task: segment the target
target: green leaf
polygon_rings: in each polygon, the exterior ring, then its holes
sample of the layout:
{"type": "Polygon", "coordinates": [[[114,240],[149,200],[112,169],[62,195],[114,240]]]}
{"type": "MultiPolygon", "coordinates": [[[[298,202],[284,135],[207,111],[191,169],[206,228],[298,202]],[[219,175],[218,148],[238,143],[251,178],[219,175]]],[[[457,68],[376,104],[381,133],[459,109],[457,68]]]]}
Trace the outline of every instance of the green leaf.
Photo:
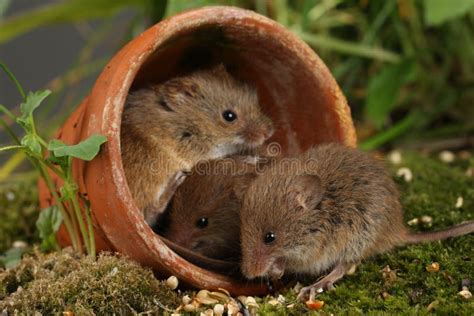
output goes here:
{"type": "Polygon", "coordinates": [[[439,25],[447,21],[461,16],[467,13],[474,8],[474,0],[424,0],[424,17],[427,25],[432,26],[439,25]]]}
{"type": "Polygon", "coordinates": [[[51,94],[51,91],[47,90],[42,91],[30,92],[29,92],[26,98],[25,102],[23,102],[20,106],[20,110],[22,114],[21,119],[23,120],[27,120],[28,118],[32,116],[34,110],[38,107],[39,107],[43,100],[51,94]]]}
{"type": "Polygon", "coordinates": [[[106,137],[102,135],[93,135],[85,140],[75,145],[67,145],[59,140],[53,140],[49,143],[48,148],[51,152],[52,151],[55,157],[62,157],[66,156],[73,157],[88,161],[92,160],[98,153],[101,145],[107,141],[106,137]]]}
{"type": "Polygon", "coordinates": [[[37,136],[33,134],[28,134],[24,136],[21,141],[21,144],[26,147],[32,152],[37,154],[41,154],[42,150],[42,148],[40,143],[38,140],[37,136]]]}
{"type": "Polygon", "coordinates": [[[21,260],[22,255],[26,252],[27,248],[12,248],[8,250],[4,253],[4,254],[0,256],[0,261],[6,269],[14,268],[21,260]]]}
{"type": "Polygon", "coordinates": [[[365,104],[365,108],[367,119],[371,121],[378,130],[383,127],[387,120],[388,116],[396,103],[400,89],[405,84],[414,78],[415,70],[416,70],[415,65],[412,61],[405,61],[398,64],[388,66],[384,68],[376,75],[370,79],[368,86],[367,98],[365,104]]]}
{"type": "Polygon", "coordinates": [[[61,225],[63,219],[58,207],[56,206],[51,206],[44,209],[40,212],[36,225],[39,232],[40,237],[42,241],[41,247],[45,250],[50,250],[55,249],[58,247],[55,235],[59,229],[61,225]]]}
{"type": "Polygon", "coordinates": [[[11,0],[0,0],[0,20],[3,17],[8,8],[10,4],[11,0]]]}

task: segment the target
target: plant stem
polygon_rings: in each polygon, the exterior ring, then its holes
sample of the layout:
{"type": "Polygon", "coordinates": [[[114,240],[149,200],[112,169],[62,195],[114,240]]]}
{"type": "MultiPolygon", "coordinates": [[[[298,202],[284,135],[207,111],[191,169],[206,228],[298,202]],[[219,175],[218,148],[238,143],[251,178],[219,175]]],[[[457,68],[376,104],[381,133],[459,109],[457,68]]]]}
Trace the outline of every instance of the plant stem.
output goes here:
{"type": "Polygon", "coordinates": [[[32,160],[32,162],[37,169],[38,169],[54,199],[55,200],[60,211],[63,217],[64,223],[68,232],[68,233],[71,238],[72,245],[75,250],[81,253],[82,251],[80,244],[78,235],[76,230],[74,230],[71,221],[70,216],[68,212],[65,208],[56,190],[56,188],[47,170],[43,167],[39,161],[37,162],[32,160]]]}
{"type": "Polygon", "coordinates": [[[94,231],[91,218],[91,210],[87,200],[84,204],[85,206],[86,217],[89,235],[90,245],[90,254],[88,254],[92,257],[96,257],[96,251],[95,238],[94,231]]]}
{"type": "Polygon", "coordinates": [[[27,99],[26,98],[26,95],[22,86],[8,68],[1,62],[0,63],[0,67],[7,75],[10,79],[15,85],[23,100],[27,99]]]}
{"type": "Polygon", "coordinates": [[[68,157],[68,170],[65,182],[65,187],[68,192],[67,193],[70,198],[75,215],[78,222],[79,226],[87,253],[90,254],[91,252],[90,240],[88,232],[85,225],[83,216],[78,202],[77,195],[78,194],[76,185],[72,176],[72,157],[68,157]]]}

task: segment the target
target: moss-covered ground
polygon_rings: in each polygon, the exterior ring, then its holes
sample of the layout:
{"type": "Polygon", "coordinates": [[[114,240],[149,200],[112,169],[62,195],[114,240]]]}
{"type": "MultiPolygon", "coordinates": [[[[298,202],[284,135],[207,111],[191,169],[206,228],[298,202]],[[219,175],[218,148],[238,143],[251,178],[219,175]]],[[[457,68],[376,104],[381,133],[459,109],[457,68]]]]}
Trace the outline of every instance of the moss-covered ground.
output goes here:
{"type": "MultiPolygon", "coordinates": [[[[320,295],[317,299],[325,301],[324,307],[317,311],[309,311],[304,304],[296,302],[294,289],[283,290],[280,294],[285,297],[285,303],[279,303],[272,297],[256,298],[260,306],[258,314],[273,315],[300,315],[304,313],[327,315],[361,314],[376,315],[422,315],[432,313],[442,315],[474,315],[474,299],[463,299],[459,294],[461,281],[467,279],[474,281],[474,233],[447,241],[404,247],[376,257],[360,265],[353,275],[347,276],[338,282],[335,290],[320,295]],[[426,267],[435,261],[440,264],[439,272],[428,272],[426,267]]],[[[101,256],[97,262],[85,258],[79,259],[67,251],[45,256],[36,251],[15,268],[0,273],[0,311],[5,308],[30,312],[35,309],[46,314],[69,310],[81,314],[101,314],[113,312],[138,313],[144,312],[157,313],[159,309],[158,302],[172,308],[179,306],[180,298],[153,278],[151,272],[117,256],[101,256]]],[[[466,169],[474,167],[474,158],[458,159],[450,164],[442,162],[436,157],[429,158],[416,154],[404,154],[401,164],[391,166],[395,175],[399,167],[409,167],[414,178],[409,182],[396,177],[401,189],[406,221],[424,216],[430,216],[433,222],[414,224],[412,228],[420,231],[438,229],[467,220],[474,220],[474,177],[466,175],[466,169]],[[463,201],[462,206],[456,207],[460,196],[463,201]]],[[[14,240],[24,240],[30,244],[36,241],[34,233],[35,189],[33,185],[16,185],[12,187],[0,187],[0,213],[1,219],[0,248],[2,252],[9,248],[14,240]]],[[[469,289],[474,292],[474,282],[469,289]]]]}

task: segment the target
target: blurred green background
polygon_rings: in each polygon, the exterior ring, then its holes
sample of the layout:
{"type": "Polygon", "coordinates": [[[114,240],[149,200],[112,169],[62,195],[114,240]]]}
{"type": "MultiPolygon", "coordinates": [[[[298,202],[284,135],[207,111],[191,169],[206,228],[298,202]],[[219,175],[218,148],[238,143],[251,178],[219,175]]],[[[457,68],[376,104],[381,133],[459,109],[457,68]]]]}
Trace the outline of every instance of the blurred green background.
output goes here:
{"type": "MultiPolygon", "coordinates": [[[[220,0],[68,0],[60,1],[0,0],[0,60],[6,56],[22,56],[21,64],[8,65],[28,90],[48,88],[54,92],[48,103],[38,114],[39,130],[49,134],[53,133],[90,89],[96,76],[114,53],[127,42],[147,28],[162,19],[187,9],[211,5],[232,5],[254,10],[277,21],[299,36],[311,46],[329,67],[349,101],[362,148],[387,150],[393,147],[406,147],[429,150],[472,148],[474,129],[474,0],[348,0],[220,0]],[[62,38],[80,35],[74,46],[63,45],[40,59],[38,57],[44,46],[57,45],[61,38],[43,34],[39,42],[25,49],[15,43],[20,40],[28,42],[28,35],[58,27],[62,27],[62,38]],[[63,51],[74,56],[59,68],[55,68],[63,51]],[[55,70],[55,75],[42,77],[44,70],[35,70],[30,64],[55,70]],[[37,72],[41,85],[28,86],[32,72],[37,72]]],[[[21,99],[3,74],[0,83],[0,103],[15,111],[21,99]]],[[[23,158],[20,153],[0,160],[0,181],[12,177],[21,169],[23,158]]],[[[1,145],[9,141],[2,129],[1,145]]]]}

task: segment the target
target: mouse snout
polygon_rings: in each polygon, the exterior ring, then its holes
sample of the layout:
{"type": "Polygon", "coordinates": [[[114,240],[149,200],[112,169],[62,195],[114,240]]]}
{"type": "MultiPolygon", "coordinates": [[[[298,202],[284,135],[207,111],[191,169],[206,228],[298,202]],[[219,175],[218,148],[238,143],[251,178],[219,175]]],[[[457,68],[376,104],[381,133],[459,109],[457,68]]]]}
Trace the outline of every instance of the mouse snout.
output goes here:
{"type": "Polygon", "coordinates": [[[254,145],[254,146],[258,146],[262,144],[269,138],[273,135],[274,129],[272,125],[268,124],[263,124],[255,123],[250,125],[242,132],[240,136],[244,138],[247,142],[254,145]]]}
{"type": "Polygon", "coordinates": [[[261,251],[257,250],[254,252],[247,252],[243,254],[241,269],[244,276],[249,279],[253,279],[258,277],[262,277],[268,275],[270,269],[273,263],[273,261],[265,254],[261,251]]]}

